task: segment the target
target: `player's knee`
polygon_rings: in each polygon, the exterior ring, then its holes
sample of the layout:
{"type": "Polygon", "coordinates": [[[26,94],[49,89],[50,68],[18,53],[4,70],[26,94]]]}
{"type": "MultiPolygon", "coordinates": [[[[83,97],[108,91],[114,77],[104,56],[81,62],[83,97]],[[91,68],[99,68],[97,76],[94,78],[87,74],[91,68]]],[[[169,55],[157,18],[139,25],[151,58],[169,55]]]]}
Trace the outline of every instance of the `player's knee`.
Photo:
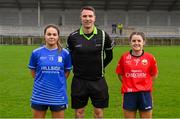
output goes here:
{"type": "Polygon", "coordinates": [[[97,118],[103,118],[103,109],[97,109],[97,107],[94,111],[94,117],[97,118]]]}
{"type": "Polygon", "coordinates": [[[84,111],[86,110],[82,109],[76,109],[75,112],[75,117],[78,118],[84,118],[84,111]]]}

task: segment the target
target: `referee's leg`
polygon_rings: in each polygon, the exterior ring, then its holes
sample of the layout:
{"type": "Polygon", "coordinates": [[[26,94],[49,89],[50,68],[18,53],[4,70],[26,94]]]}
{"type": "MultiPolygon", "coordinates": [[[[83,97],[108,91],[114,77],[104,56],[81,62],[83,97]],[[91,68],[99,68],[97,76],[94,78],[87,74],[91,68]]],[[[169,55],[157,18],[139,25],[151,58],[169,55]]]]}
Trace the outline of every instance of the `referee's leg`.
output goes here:
{"type": "Polygon", "coordinates": [[[72,83],[71,86],[71,104],[72,104],[71,106],[74,110],[75,108],[75,118],[84,118],[85,112],[85,107],[87,104],[88,100],[88,96],[86,90],[86,81],[78,78],[77,77],[73,77],[72,83]]]}
{"type": "Polygon", "coordinates": [[[103,117],[104,113],[103,115],[104,108],[107,108],[109,103],[109,98],[108,87],[105,79],[104,78],[103,76],[102,78],[96,81],[90,81],[88,86],[90,94],[90,96],[92,103],[94,107],[94,118],[103,118],[103,117]]]}
{"type": "Polygon", "coordinates": [[[103,118],[104,113],[102,112],[104,112],[104,108],[98,108],[94,107],[94,118],[103,118]]]}

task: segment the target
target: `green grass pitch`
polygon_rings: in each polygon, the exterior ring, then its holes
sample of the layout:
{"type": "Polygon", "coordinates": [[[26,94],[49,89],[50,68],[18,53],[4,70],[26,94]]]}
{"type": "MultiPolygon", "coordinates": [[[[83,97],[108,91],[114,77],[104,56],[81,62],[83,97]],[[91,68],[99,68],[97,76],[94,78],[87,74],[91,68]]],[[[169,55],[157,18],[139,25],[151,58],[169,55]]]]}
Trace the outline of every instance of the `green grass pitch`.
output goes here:
{"type": "MultiPolygon", "coordinates": [[[[33,80],[27,67],[29,60],[30,55],[33,49],[37,48],[39,46],[0,46],[0,118],[31,118],[32,114],[30,106],[30,98],[33,84],[33,80]]],[[[180,90],[179,92],[180,86],[180,47],[176,46],[157,46],[155,47],[145,47],[145,51],[152,53],[156,58],[158,63],[159,70],[159,74],[158,78],[154,81],[154,85],[153,98],[154,102],[153,117],[156,118],[180,118],[180,90]]],[[[110,99],[109,104],[109,108],[105,109],[104,116],[106,118],[123,118],[122,107],[122,97],[120,93],[120,88],[121,84],[117,77],[115,73],[115,69],[118,61],[122,53],[129,50],[129,47],[125,46],[114,47],[114,55],[113,60],[106,69],[106,78],[109,88],[110,99]]],[[[92,108],[91,102],[89,100],[89,104],[86,108],[86,118],[90,118],[93,117],[92,108]]],[[[68,108],[65,112],[65,117],[70,118],[74,118],[74,112],[71,108],[70,103],[68,108]]],[[[68,85],[69,103],[70,101],[70,87],[72,76],[72,72],[68,80],[68,85]]],[[[46,117],[51,117],[49,110],[46,117]]]]}

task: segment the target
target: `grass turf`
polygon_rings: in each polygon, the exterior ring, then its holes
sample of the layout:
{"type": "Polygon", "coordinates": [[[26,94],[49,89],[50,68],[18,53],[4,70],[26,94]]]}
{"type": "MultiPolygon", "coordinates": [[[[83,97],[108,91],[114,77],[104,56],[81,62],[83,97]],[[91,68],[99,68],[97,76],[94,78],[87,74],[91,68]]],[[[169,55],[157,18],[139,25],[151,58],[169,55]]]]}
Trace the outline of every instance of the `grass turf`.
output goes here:
{"type": "MultiPolygon", "coordinates": [[[[32,50],[39,46],[0,46],[0,118],[31,118],[32,114],[30,106],[30,100],[33,83],[33,80],[27,67],[32,50]]],[[[180,118],[180,92],[178,91],[180,88],[180,69],[179,71],[180,63],[180,47],[176,46],[164,47],[166,46],[158,46],[154,47],[145,47],[145,51],[152,53],[156,58],[158,63],[159,71],[159,77],[155,80],[154,85],[153,98],[154,102],[153,117],[156,118],[166,118],[164,117],[173,118],[180,118]]],[[[122,98],[120,92],[120,88],[121,84],[117,77],[115,73],[115,69],[118,61],[122,53],[129,50],[129,47],[114,47],[114,55],[113,60],[106,69],[106,78],[109,88],[110,99],[109,104],[109,108],[105,109],[104,116],[106,118],[123,118],[122,107],[122,98]]],[[[86,108],[86,118],[90,118],[93,117],[92,108],[91,102],[89,100],[89,104],[86,108]]],[[[70,107],[70,103],[68,108],[65,112],[65,117],[70,118],[74,118],[74,111],[70,107]]],[[[68,80],[68,87],[69,103],[70,101],[70,87],[72,76],[72,72],[68,80]]],[[[47,117],[51,117],[49,110],[48,112],[47,117]]]]}

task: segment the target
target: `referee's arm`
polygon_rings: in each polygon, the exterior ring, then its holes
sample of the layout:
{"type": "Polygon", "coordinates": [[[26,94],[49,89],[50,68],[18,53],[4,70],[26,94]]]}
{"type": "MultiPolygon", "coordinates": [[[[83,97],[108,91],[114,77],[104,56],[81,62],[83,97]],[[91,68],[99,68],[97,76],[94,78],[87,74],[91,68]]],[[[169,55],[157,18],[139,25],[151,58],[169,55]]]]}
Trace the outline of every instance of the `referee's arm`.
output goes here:
{"type": "Polygon", "coordinates": [[[113,58],[113,54],[112,49],[108,50],[105,50],[105,55],[104,64],[104,68],[110,63],[113,58]]]}
{"type": "Polygon", "coordinates": [[[110,39],[109,35],[105,32],[105,51],[104,49],[105,53],[105,56],[104,61],[103,65],[104,63],[104,68],[110,63],[113,58],[113,52],[114,42],[110,39]]]}

